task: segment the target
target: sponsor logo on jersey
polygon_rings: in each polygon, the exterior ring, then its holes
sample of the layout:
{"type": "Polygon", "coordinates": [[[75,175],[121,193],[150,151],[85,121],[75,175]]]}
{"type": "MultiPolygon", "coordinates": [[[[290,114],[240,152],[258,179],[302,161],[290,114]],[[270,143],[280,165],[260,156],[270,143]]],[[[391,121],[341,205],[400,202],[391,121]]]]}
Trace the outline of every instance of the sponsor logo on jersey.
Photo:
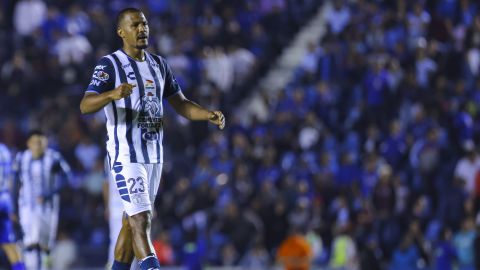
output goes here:
{"type": "Polygon", "coordinates": [[[109,78],[109,74],[101,70],[99,70],[94,72],[93,77],[95,79],[97,79],[101,81],[107,81],[109,78]]]}
{"type": "Polygon", "coordinates": [[[132,80],[135,80],[136,78],[134,72],[129,72],[127,75],[128,78],[132,80]]]}
{"type": "Polygon", "coordinates": [[[102,70],[107,66],[105,65],[97,65],[96,67],[95,65],[95,70],[102,70]]]}
{"type": "Polygon", "coordinates": [[[144,139],[146,141],[156,141],[160,139],[160,136],[158,132],[154,131],[149,131],[151,132],[146,132],[142,134],[142,139],[144,139]]]}
{"type": "Polygon", "coordinates": [[[89,85],[99,86],[101,83],[102,82],[96,79],[92,79],[89,85]]]}
{"type": "Polygon", "coordinates": [[[147,79],[146,81],[145,79],[145,83],[144,86],[146,91],[154,91],[155,89],[155,83],[151,80],[147,79]]]}

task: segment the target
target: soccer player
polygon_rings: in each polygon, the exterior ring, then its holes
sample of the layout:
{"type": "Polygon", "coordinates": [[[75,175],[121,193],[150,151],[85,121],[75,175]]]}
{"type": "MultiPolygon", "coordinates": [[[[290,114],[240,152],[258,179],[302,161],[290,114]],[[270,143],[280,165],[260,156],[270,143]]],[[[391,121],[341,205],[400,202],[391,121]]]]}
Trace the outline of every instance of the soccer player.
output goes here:
{"type": "Polygon", "coordinates": [[[59,153],[51,149],[47,148],[48,142],[47,138],[44,133],[39,130],[34,130],[29,133],[27,140],[27,150],[17,154],[14,167],[14,171],[17,179],[20,185],[20,189],[18,197],[18,208],[20,224],[24,234],[23,239],[25,250],[25,262],[26,268],[30,270],[49,269],[50,265],[49,254],[53,246],[57,231],[59,207],[59,193],[61,189],[65,184],[70,174],[70,168],[59,153]]]}
{"type": "Polygon", "coordinates": [[[126,214],[122,222],[122,226],[115,249],[112,270],[129,269],[134,256],[138,259],[142,270],[154,270],[160,267],[154,251],[150,237],[152,206],[159,186],[163,160],[162,140],[163,136],[163,110],[162,99],[166,99],[176,112],[190,120],[204,120],[223,128],[226,122],[222,112],[208,110],[187,99],[183,94],[166,61],[161,57],[147,52],[149,29],[147,20],[140,10],[128,7],[120,12],[117,19],[117,33],[123,42],[123,48],[100,59],[94,70],[92,79],[80,104],[81,113],[94,113],[103,108],[107,118],[107,130],[108,134],[107,149],[112,165],[111,171],[123,203],[126,214]]]}
{"type": "Polygon", "coordinates": [[[21,259],[21,254],[15,242],[12,222],[10,217],[13,213],[13,204],[11,196],[11,170],[12,162],[10,153],[8,149],[5,145],[0,143],[0,243],[10,263],[13,270],[24,270],[25,267],[21,259]]]}

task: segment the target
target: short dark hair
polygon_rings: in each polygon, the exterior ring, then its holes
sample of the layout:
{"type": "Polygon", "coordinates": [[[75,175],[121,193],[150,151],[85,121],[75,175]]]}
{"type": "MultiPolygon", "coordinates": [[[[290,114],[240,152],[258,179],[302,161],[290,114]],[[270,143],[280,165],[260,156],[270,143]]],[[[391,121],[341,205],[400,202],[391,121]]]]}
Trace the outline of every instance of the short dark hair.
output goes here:
{"type": "Polygon", "coordinates": [[[128,7],[123,9],[118,13],[116,23],[117,21],[117,28],[119,27],[121,22],[125,16],[126,14],[131,13],[142,13],[142,11],[140,9],[132,7],[128,7]]]}
{"type": "Polygon", "coordinates": [[[46,136],[44,132],[42,130],[38,129],[32,129],[34,130],[30,130],[27,136],[27,139],[29,139],[34,136],[36,135],[41,136],[46,136]]]}

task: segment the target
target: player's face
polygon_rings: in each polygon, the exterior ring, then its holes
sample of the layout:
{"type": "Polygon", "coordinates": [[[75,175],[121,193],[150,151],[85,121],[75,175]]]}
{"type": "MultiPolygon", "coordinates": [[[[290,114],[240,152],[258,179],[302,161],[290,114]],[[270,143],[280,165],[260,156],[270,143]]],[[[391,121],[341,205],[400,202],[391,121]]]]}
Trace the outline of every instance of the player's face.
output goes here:
{"type": "Polygon", "coordinates": [[[125,45],[139,49],[143,49],[147,48],[148,44],[149,30],[148,23],[143,13],[135,12],[131,12],[126,14],[118,30],[118,34],[122,39],[125,45]]]}
{"type": "Polygon", "coordinates": [[[33,135],[28,139],[27,144],[28,149],[32,152],[32,154],[36,159],[36,157],[40,157],[45,151],[47,147],[48,142],[46,137],[42,135],[33,135]]]}

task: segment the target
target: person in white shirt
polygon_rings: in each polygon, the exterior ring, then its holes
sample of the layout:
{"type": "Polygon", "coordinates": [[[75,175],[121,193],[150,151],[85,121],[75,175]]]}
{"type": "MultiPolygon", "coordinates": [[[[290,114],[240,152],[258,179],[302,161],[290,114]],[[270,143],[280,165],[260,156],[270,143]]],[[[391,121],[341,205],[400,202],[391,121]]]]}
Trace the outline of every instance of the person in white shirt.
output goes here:
{"type": "Polygon", "coordinates": [[[480,159],[478,155],[475,150],[475,145],[473,141],[469,140],[463,143],[463,149],[465,153],[463,157],[457,162],[454,173],[454,177],[464,181],[464,185],[465,191],[472,196],[475,188],[475,180],[476,176],[479,171],[480,167],[480,159]]]}

